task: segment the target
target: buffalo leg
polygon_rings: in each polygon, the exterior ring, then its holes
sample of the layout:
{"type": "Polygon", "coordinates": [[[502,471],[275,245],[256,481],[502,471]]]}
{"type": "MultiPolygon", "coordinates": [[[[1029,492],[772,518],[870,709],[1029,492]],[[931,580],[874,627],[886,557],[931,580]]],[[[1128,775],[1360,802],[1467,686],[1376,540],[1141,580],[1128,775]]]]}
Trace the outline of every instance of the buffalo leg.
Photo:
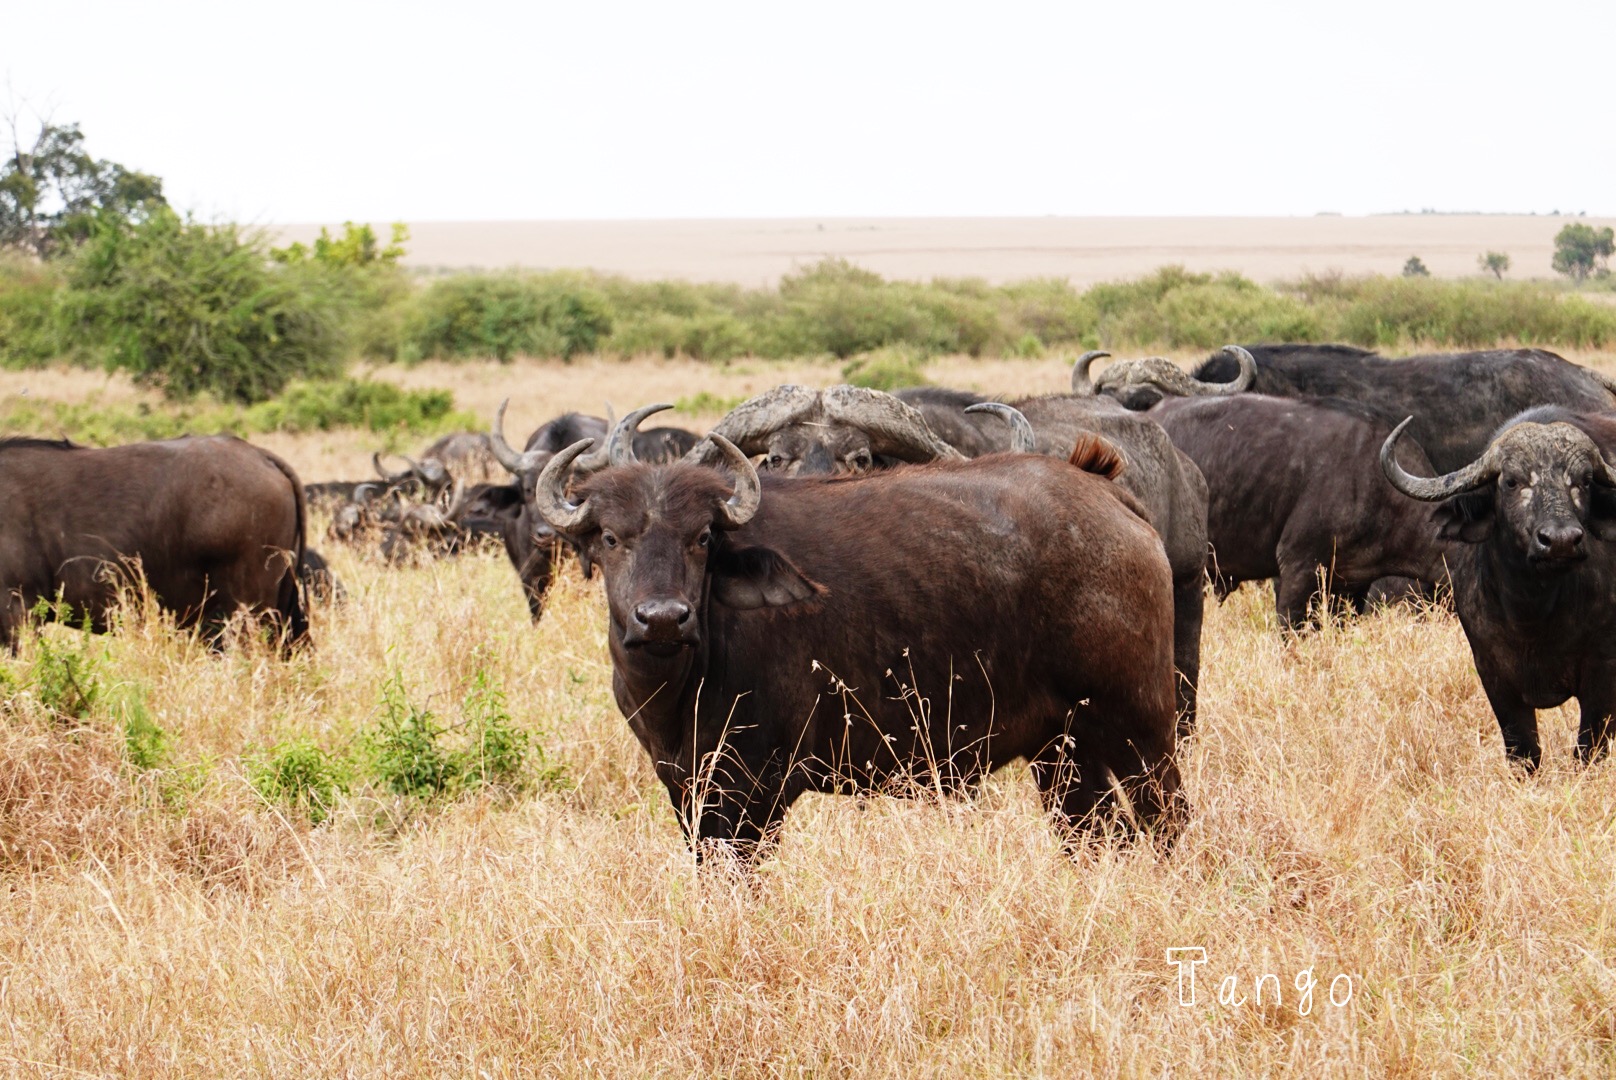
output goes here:
{"type": "Polygon", "coordinates": [[[1612,732],[1612,720],[1616,713],[1616,664],[1605,663],[1593,666],[1583,677],[1578,696],[1581,716],[1576,754],[1579,761],[1586,762],[1600,759],[1607,751],[1612,732]]]}
{"type": "Polygon", "coordinates": [[[1186,737],[1192,733],[1196,719],[1199,662],[1204,611],[1204,573],[1198,568],[1193,575],[1186,575],[1174,583],[1174,659],[1177,715],[1179,737],[1186,737]]]}
{"type": "Polygon", "coordinates": [[[1298,570],[1287,570],[1282,567],[1280,576],[1275,579],[1276,609],[1282,629],[1300,634],[1311,627],[1310,608],[1317,591],[1318,578],[1312,567],[1305,572],[1298,570]]]}
{"type": "Polygon", "coordinates": [[[1078,830],[1094,833],[1118,806],[1118,790],[1126,796],[1140,828],[1152,831],[1163,848],[1169,845],[1185,819],[1187,807],[1182,794],[1170,736],[1102,748],[1094,743],[1091,732],[1057,739],[1032,761],[1032,770],[1044,802],[1070,850],[1078,830]]]}
{"type": "Polygon", "coordinates": [[[1484,690],[1498,720],[1507,757],[1512,764],[1520,765],[1529,774],[1536,771],[1541,761],[1541,752],[1538,735],[1536,711],[1526,704],[1519,690],[1496,675],[1489,676],[1488,665],[1478,656],[1477,664],[1484,690]]]}
{"type": "Polygon", "coordinates": [[[7,591],[0,599],[0,643],[10,654],[15,655],[19,648],[21,628],[24,622],[25,609],[21,592],[15,589],[7,591]]]}

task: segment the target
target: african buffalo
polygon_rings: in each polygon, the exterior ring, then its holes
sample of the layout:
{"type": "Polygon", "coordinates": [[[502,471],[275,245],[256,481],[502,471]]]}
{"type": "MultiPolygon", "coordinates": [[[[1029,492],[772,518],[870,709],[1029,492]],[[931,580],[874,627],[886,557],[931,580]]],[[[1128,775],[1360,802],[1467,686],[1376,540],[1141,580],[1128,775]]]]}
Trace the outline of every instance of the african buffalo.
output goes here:
{"type": "Polygon", "coordinates": [[[1509,759],[1533,771],[1541,761],[1535,710],[1555,707],[1576,696],[1582,709],[1576,756],[1583,761],[1606,752],[1616,703],[1616,546],[1616,469],[1609,463],[1616,444],[1616,417],[1549,407],[1527,411],[1508,422],[1474,461],[1435,479],[1410,476],[1397,462],[1394,449],[1412,421],[1406,419],[1387,438],[1381,452],[1382,467],[1393,485],[1415,500],[1440,503],[1434,521],[1442,536],[1456,542],[1449,559],[1456,605],[1484,689],[1496,715],[1509,759]]]}
{"type": "MultiPolygon", "coordinates": [[[[1306,626],[1311,601],[1318,597],[1321,571],[1327,576],[1329,592],[1363,610],[1375,581],[1401,576],[1434,586],[1445,580],[1443,555],[1448,545],[1431,534],[1428,512],[1393,489],[1379,470],[1378,451],[1391,426],[1349,403],[1308,401],[1253,394],[1165,399],[1146,413],[1199,468],[1209,488],[1208,527],[1213,580],[1221,596],[1247,580],[1274,580],[1278,615],[1286,629],[1306,626]]],[[[1423,476],[1433,472],[1422,451],[1409,440],[1402,447],[1403,466],[1423,476]]]]}
{"type": "Polygon", "coordinates": [[[605,571],[616,702],[649,756],[698,855],[715,846],[754,859],[773,842],[787,808],[805,791],[958,790],[1007,762],[1026,757],[1058,824],[1089,825],[1124,793],[1138,823],[1171,832],[1183,811],[1174,752],[1171,576],[1160,541],[1134,500],[1108,479],[1120,462],[1101,439],[1084,440],[1070,463],[1042,456],[1000,455],[838,478],[760,477],[746,455],[720,434],[709,437],[728,473],[683,462],[658,468],[634,462],[620,424],[607,443],[612,466],[568,489],[569,467],[592,443],[581,441],[551,459],[537,481],[537,511],[605,571]]]}
{"type": "MultiPolygon", "coordinates": [[[[1560,405],[1579,412],[1597,413],[1610,410],[1616,402],[1610,378],[1540,349],[1497,350],[1388,359],[1346,346],[1281,345],[1248,347],[1257,365],[1250,391],[1282,397],[1337,398],[1356,402],[1392,425],[1412,415],[1410,431],[1438,470],[1453,471],[1484,454],[1496,430],[1514,415],[1538,405],[1560,405]]],[[[1235,378],[1235,360],[1225,354],[1204,361],[1192,376],[1208,384],[1235,378]]]]}
{"type": "Polygon", "coordinates": [[[80,447],[67,442],[25,438],[0,439],[0,622],[0,641],[15,650],[25,613],[40,599],[63,599],[76,619],[87,615],[92,627],[103,632],[121,586],[135,573],[142,574],[162,608],[175,613],[181,626],[199,624],[214,633],[239,607],[258,612],[292,643],[304,637],[308,627],[296,573],[305,551],[305,507],[302,487],[294,471],[277,456],[231,436],[182,438],[102,449],[80,447]]]}
{"type": "MultiPolygon", "coordinates": [[[[474,496],[456,519],[473,527],[498,531],[520,581],[534,622],[541,618],[544,600],[562,553],[562,542],[532,508],[533,488],[539,472],[555,453],[583,439],[604,440],[608,432],[607,420],[574,412],[566,413],[543,424],[529,437],[522,453],[517,453],[503,437],[503,422],[508,399],[500,405],[489,437],[492,454],[515,479],[507,485],[470,492],[474,496]],[[476,520],[474,509],[485,506],[491,512],[486,519],[476,520]]],[[[674,461],[691,451],[698,441],[696,435],[678,428],[657,428],[633,434],[634,451],[646,462],[674,461]]],[[[580,472],[605,467],[604,454],[580,463],[580,472]]]]}

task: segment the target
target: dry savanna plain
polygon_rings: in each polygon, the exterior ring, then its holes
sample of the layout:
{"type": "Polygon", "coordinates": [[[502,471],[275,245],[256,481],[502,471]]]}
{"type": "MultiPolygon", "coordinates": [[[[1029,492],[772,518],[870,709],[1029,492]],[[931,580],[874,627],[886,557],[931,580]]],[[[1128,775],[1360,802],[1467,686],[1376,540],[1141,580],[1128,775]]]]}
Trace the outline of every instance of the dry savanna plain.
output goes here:
{"type": "MultiPolygon", "coordinates": [[[[749,878],[697,870],[650,765],[613,703],[601,584],[564,571],[542,622],[533,626],[502,550],[389,566],[374,548],[327,544],[318,517],[310,530],[347,588],[346,601],[314,608],[312,647],[286,661],[248,635],[216,654],[132,597],[119,633],[92,638],[52,625],[0,664],[0,1074],[32,1076],[659,1076],[1610,1075],[1616,1071],[1616,764],[1573,767],[1574,709],[1544,712],[1545,768],[1528,781],[1511,774],[1458,622],[1443,610],[1399,608],[1282,637],[1268,592],[1251,587],[1207,608],[1199,730],[1181,752],[1193,817],[1171,855],[1105,844],[1069,857],[1049,831],[1025,766],[1009,766],[968,799],[807,797],[789,812],[779,852],[749,878]],[[406,796],[357,774],[322,815],[261,793],[262,763],[272,748],[304,740],[337,757],[358,756],[400,701],[438,717],[444,746],[462,749],[469,712],[501,699],[510,724],[531,740],[524,770],[507,783],[468,785],[435,799],[406,796]]],[[[509,431],[523,433],[560,410],[707,397],[709,411],[669,415],[698,429],[717,419],[713,405],[787,381],[835,383],[837,365],[584,360],[381,368],[374,377],[454,389],[457,405],[486,418],[510,395],[509,431]]],[[[939,359],[926,369],[934,382],[1005,392],[1061,389],[1066,365],[1046,360],[939,359]]],[[[312,480],[365,476],[375,437],[346,432],[260,438],[312,480]]],[[[0,395],[127,403],[144,393],[98,374],[0,372],[0,395]]],[[[1616,374],[1616,354],[1574,356],[1616,374]]]]}

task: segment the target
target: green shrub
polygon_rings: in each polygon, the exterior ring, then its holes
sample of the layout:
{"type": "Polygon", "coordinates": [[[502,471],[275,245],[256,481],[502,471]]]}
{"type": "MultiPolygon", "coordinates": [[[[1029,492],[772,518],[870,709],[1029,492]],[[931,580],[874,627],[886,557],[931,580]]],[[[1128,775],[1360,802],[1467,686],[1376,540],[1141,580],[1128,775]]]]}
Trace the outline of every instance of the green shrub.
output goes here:
{"type": "MultiPolygon", "coordinates": [[[[99,658],[91,653],[94,641],[89,632],[89,616],[86,611],[80,620],[81,633],[68,636],[66,645],[54,643],[49,635],[42,633],[37,636],[28,682],[41,706],[61,721],[85,721],[97,710],[105,695],[99,658]]],[[[41,597],[30,613],[36,620],[72,621],[72,608],[64,601],[53,602],[41,597]]]]}
{"type": "Polygon", "coordinates": [[[127,370],[138,382],[159,387],[170,397],[188,398],[205,391],[227,400],[249,404],[271,397],[295,377],[334,374],[339,369],[343,343],[339,325],[340,307],[323,269],[308,267],[271,267],[263,238],[230,225],[208,227],[162,208],[137,225],[107,214],[97,219],[88,239],[71,257],[66,303],[90,347],[100,352],[108,368],[127,370]]]}
{"type": "Polygon", "coordinates": [[[358,427],[380,432],[399,430],[418,434],[453,427],[477,427],[479,422],[475,416],[455,412],[453,392],[441,389],[409,390],[381,381],[344,379],[332,381],[293,383],[280,397],[251,407],[242,414],[241,427],[250,432],[289,432],[328,431],[346,427],[358,427]]]}
{"type": "Polygon", "coordinates": [[[0,256],[0,368],[29,368],[41,366],[66,353],[69,347],[61,316],[62,279],[51,264],[36,263],[12,256],[0,256]]]}
{"type": "Polygon", "coordinates": [[[152,408],[142,403],[105,405],[95,398],[75,403],[16,397],[0,400],[0,427],[8,432],[53,437],[61,435],[87,445],[104,446],[198,434],[226,432],[247,436],[272,432],[330,431],[345,428],[365,428],[394,440],[478,427],[482,421],[476,416],[453,408],[453,394],[444,390],[406,390],[384,382],[346,379],[292,384],[280,398],[248,407],[221,405],[205,398],[152,408]]]}
{"type": "Polygon", "coordinates": [[[573,275],[476,275],[456,276],[432,283],[419,298],[404,328],[406,358],[456,359],[492,356],[505,363],[517,355],[558,356],[566,359],[596,349],[612,331],[612,313],[607,298],[584,277],[573,275]]]}
{"type": "Polygon", "coordinates": [[[432,711],[409,702],[400,673],[396,672],[383,687],[380,717],[375,727],[363,737],[362,744],[368,752],[370,772],[386,789],[397,795],[419,798],[435,798],[448,792],[457,778],[459,764],[439,740],[449,730],[440,725],[432,711]]]}
{"type": "Polygon", "coordinates": [[[891,346],[859,356],[843,366],[841,373],[844,381],[852,385],[888,392],[904,388],[931,385],[922,370],[924,357],[910,346],[891,346]]]}
{"type": "Polygon", "coordinates": [[[143,694],[136,688],[125,690],[118,709],[122,714],[122,727],[126,757],[134,768],[144,771],[159,768],[165,761],[171,739],[151,716],[143,694]]]}
{"type": "Polygon", "coordinates": [[[678,399],[675,404],[675,410],[680,413],[689,414],[710,414],[725,415],[748,399],[744,396],[720,396],[704,390],[695,394],[678,399]]]}
{"type": "Polygon", "coordinates": [[[348,762],[330,754],[308,738],[296,738],[276,744],[266,752],[247,756],[245,761],[249,781],[256,792],[267,801],[285,803],[306,815],[312,823],[319,824],[328,818],[339,797],[349,791],[350,773],[348,762]]]}

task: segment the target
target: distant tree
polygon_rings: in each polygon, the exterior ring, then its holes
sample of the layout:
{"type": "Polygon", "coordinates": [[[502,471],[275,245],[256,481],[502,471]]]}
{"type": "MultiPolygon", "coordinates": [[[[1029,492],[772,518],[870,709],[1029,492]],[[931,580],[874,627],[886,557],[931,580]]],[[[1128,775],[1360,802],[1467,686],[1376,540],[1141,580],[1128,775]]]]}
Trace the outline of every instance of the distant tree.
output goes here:
{"type": "Polygon", "coordinates": [[[1402,271],[1402,277],[1430,277],[1430,272],[1421,259],[1417,256],[1412,256],[1406,261],[1402,271]]]}
{"type": "Polygon", "coordinates": [[[1592,275],[1608,272],[1605,261],[1616,251],[1616,230],[1609,226],[1600,229],[1584,224],[1574,223],[1565,225],[1555,238],[1555,249],[1551,268],[1580,282],[1592,275]]]}
{"type": "Polygon", "coordinates": [[[1478,256],[1478,266],[1484,271],[1493,273],[1497,279],[1502,280],[1504,272],[1510,269],[1511,259],[1507,253],[1492,251],[1488,251],[1484,254],[1478,256]]]}
{"type": "Polygon", "coordinates": [[[84,150],[84,136],[77,125],[56,125],[47,120],[37,121],[38,129],[31,139],[25,136],[22,119],[14,111],[2,117],[9,134],[9,146],[0,149],[7,156],[0,168],[0,248],[22,249],[43,259],[87,239],[98,216],[107,213],[135,224],[145,219],[155,208],[166,207],[160,178],[106,160],[93,158],[84,150]]]}

